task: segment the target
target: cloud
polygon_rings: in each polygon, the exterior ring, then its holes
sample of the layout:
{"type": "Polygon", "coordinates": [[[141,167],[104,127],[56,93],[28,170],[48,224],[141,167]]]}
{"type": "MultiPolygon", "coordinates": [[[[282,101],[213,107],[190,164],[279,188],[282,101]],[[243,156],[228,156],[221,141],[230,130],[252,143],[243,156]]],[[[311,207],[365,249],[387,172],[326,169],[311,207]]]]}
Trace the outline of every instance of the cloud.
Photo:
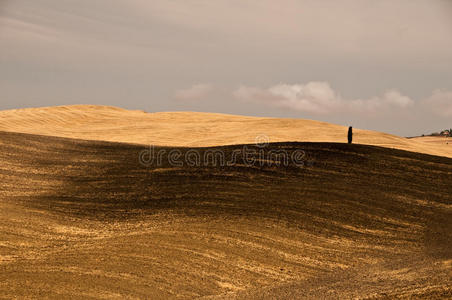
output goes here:
{"type": "Polygon", "coordinates": [[[174,95],[174,98],[180,100],[200,100],[207,97],[212,91],[213,90],[213,86],[209,84],[196,84],[189,88],[176,91],[174,95]]]}
{"type": "Polygon", "coordinates": [[[321,114],[326,114],[346,111],[363,112],[369,112],[374,113],[380,110],[390,108],[405,108],[413,105],[415,101],[395,90],[388,90],[381,96],[368,99],[353,99],[351,100],[343,99],[339,93],[332,89],[329,83],[325,82],[310,82],[306,84],[279,84],[266,89],[254,87],[241,86],[233,93],[236,98],[247,101],[251,101],[288,109],[298,111],[321,114]]]}
{"type": "Polygon", "coordinates": [[[387,91],[381,96],[368,99],[347,100],[343,100],[341,107],[345,108],[351,111],[366,112],[370,112],[375,113],[382,110],[390,108],[406,108],[414,105],[414,101],[408,97],[401,94],[399,91],[393,89],[387,91]]]}
{"type": "Polygon", "coordinates": [[[428,98],[422,101],[422,104],[426,110],[427,109],[440,116],[445,117],[452,117],[452,92],[443,90],[435,90],[432,95],[428,98]]]}
{"type": "Polygon", "coordinates": [[[305,85],[299,84],[290,85],[286,84],[281,84],[273,86],[267,89],[262,89],[254,87],[250,87],[242,86],[233,93],[239,99],[258,102],[262,101],[270,105],[302,111],[317,113],[326,113],[333,108],[340,105],[340,98],[330,86],[328,83],[322,82],[311,82],[305,85]]]}

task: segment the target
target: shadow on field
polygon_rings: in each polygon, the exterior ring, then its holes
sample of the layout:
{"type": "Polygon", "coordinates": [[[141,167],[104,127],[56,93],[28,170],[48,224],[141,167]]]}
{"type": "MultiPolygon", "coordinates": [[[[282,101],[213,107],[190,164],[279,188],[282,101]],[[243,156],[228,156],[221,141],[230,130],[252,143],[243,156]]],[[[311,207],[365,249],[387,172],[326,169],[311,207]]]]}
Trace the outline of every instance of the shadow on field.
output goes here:
{"type": "Polygon", "coordinates": [[[91,220],[103,222],[118,222],[144,219],[163,212],[185,217],[214,220],[240,220],[244,222],[284,224],[285,228],[321,239],[352,241],[363,245],[356,255],[364,260],[387,255],[407,260],[407,253],[445,260],[452,259],[452,214],[452,159],[365,145],[329,143],[273,143],[265,146],[247,145],[252,154],[247,157],[254,164],[244,163],[242,145],[207,148],[181,148],[155,147],[154,151],[160,152],[161,163],[143,164],[139,157],[148,147],[137,145],[87,141],[2,132],[0,136],[0,184],[2,201],[8,202],[81,220],[91,220]],[[227,162],[237,153],[236,163],[231,165],[210,163],[192,166],[169,163],[169,154],[175,149],[183,158],[188,151],[197,150],[201,157],[213,149],[222,153],[227,162]],[[271,151],[281,153],[302,153],[301,162],[289,161],[287,165],[270,164],[268,159],[262,160],[261,154],[267,154],[271,151]]]}
{"type": "MultiPolygon", "coordinates": [[[[2,170],[2,175],[13,175],[9,179],[16,183],[14,176],[33,181],[32,185],[14,185],[9,192],[28,205],[83,218],[105,219],[112,218],[130,218],[167,209],[189,215],[227,216],[232,215],[261,217],[281,220],[292,226],[324,234],[366,237],[365,233],[345,228],[342,224],[370,230],[390,229],[396,231],[405,224],[415,223],[425,227],[425,246],[450,258],[451,232],[450,206],[452,202],[452,159],[371,146],[328,143],[275,143],[263,147],[248,145],[256,160],[254,164],[246,165],[239,154],[234,165],[228,166],[209,161],[208,165],[188,166],[174,166],[168,162],[168,153],[176,149],[184,156],[186,152],[194,149],[156,147],[154,151],[161,155],[161,162],[145,166],[139,161],[140,154],[146,147],[135,145],[84,141],[10,133],[0,133],[2,160],[13,166],[2,170]],[[267,153],[276,150],[291,153],[302,150],[304,154],[301,165],[295,165],[291,160],[286,167],[259,163],[259,152],[267,153]],[[387,220],[397,220],[398,224],[392,223],[387,220]],[[46,182],[40,186],[39,181],[46,182]]],[[[229,162],[234,151],[242,152],[243,145],[213,148],[222,151],[229,162]]],[[[403,238],[409,240],[420,239],[417,233],[404,232],[403,238]]],[[[209,148],[195,148],[202,156],[209,148]]],[[[377,238],[390,242],[391,238],[382,236],[377,238]]]]}

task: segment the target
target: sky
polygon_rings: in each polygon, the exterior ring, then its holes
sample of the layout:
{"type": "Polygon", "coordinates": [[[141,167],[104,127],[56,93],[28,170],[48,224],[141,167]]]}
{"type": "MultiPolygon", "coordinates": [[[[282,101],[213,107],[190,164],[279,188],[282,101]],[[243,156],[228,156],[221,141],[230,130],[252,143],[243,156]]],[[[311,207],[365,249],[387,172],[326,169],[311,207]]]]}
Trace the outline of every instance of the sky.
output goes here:
{"type": "Polygon", "coordinates": [[[233,0],[0,0],[0,110],[18,108],[76,104],[110,105],[153,112],[162,111],[198,111],[260,116],[312,119],[407,136],[429,133],[452,127],[452,0],[233,0]]]}

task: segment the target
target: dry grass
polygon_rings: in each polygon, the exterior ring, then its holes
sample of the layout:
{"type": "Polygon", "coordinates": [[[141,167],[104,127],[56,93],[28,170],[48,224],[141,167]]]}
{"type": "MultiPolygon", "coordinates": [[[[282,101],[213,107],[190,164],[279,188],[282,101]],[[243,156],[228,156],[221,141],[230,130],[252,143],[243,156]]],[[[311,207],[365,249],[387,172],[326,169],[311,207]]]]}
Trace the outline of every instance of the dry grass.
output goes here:
{"type": "MultiPolygon", "coordinates": [[[[150,144],[164,146],[186,146],[205,147],[210,146],[254,143],[257,136],[264,135],[268,136],[271,142],[301,141],[306,142],[346,142],[347,127],[312,120],[292,119],[263,118],[207,113],[181,112],[147,113],[140,111],[133,111],[107,106],[78,105],[57,107],[12,110],[0,112],[0,131],[8,131],[83,139],[142,144],[150,144]]],[[[423,139],[408,139],[380,132],[355,129],[354,143],[380,146],[441,156],[452,157],[452,144],[432,143],[423,139]]]]}
{"type": "Polygon", "coordinates": [[[430,136],[426,136],[422,137],[419,137],[411,138],[411,140],[417,141],[433,145],[443,147],[450,147],[451,144],[452,146],[452,137],[431,136],[430,136]]]}
{"type": "MultiPolygon", "coordinates": [[[[187,299],[199,297],[226,299],[237,298],[336,299],[359,298],[452,298],[452,221],[452,159],[368,146],[324,143],[293,143],[271,144],[265,149],[304,150],[310,163],[307,167],[248,167],[239,164],[227,167],[209,166],[175,168],[167,164],[145,167],[138,163],[138,156],[145,146],[87,141],[12,133],[0,133],[0,296],[6,298],[166,299],[171,298],[187,299]]],[[[230,154],[241,146],[225,146],[218,149],[230,154]]]]}
{"type": "Polygon", "coordinates": [[[71,106],[0,111],[0,298],[185,299],[201,297],[218,299],[307,298],[312,299],[383,298],[452,298],[452,272],[452,159],[390,149],[395,148],[436,155],[452,157],[451,146],[440,139],[425,138],[407,139],[374,131],[355,130],[355,143],[383,146],[388,148],[344,144],[347,127],[307,120],[260,118],[188,112],[148,113],[101,106],[71,106]],[[264,150],[306,151],[306,167],[248,166],[241,164],[226,166],[173,167],[167,163],[168,148],[155,148],[166,150],[162,165],[145,167],[137,160],[145,144],[177,147],[183,153],[189,150],[186,146],[209,147],[196,149],[202,153],[214,147],[230,156],[244,144],[253,144],[258,135],[267,135],[271,142],[287,142],[268,145],[264,150]]]}

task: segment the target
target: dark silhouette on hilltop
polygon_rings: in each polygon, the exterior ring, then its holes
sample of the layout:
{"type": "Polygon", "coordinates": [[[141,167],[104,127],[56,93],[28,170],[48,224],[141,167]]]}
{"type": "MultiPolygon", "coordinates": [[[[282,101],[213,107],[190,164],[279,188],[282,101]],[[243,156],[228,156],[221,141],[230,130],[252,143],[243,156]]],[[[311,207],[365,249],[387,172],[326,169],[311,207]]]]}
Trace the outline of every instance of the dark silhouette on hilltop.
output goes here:
{"type": "Polygon", "coordinates": [[[352,126],[350,126],[348,132],[348,143],[350,144],[352,143],[353,135],[353,130],[352,126]]]}

